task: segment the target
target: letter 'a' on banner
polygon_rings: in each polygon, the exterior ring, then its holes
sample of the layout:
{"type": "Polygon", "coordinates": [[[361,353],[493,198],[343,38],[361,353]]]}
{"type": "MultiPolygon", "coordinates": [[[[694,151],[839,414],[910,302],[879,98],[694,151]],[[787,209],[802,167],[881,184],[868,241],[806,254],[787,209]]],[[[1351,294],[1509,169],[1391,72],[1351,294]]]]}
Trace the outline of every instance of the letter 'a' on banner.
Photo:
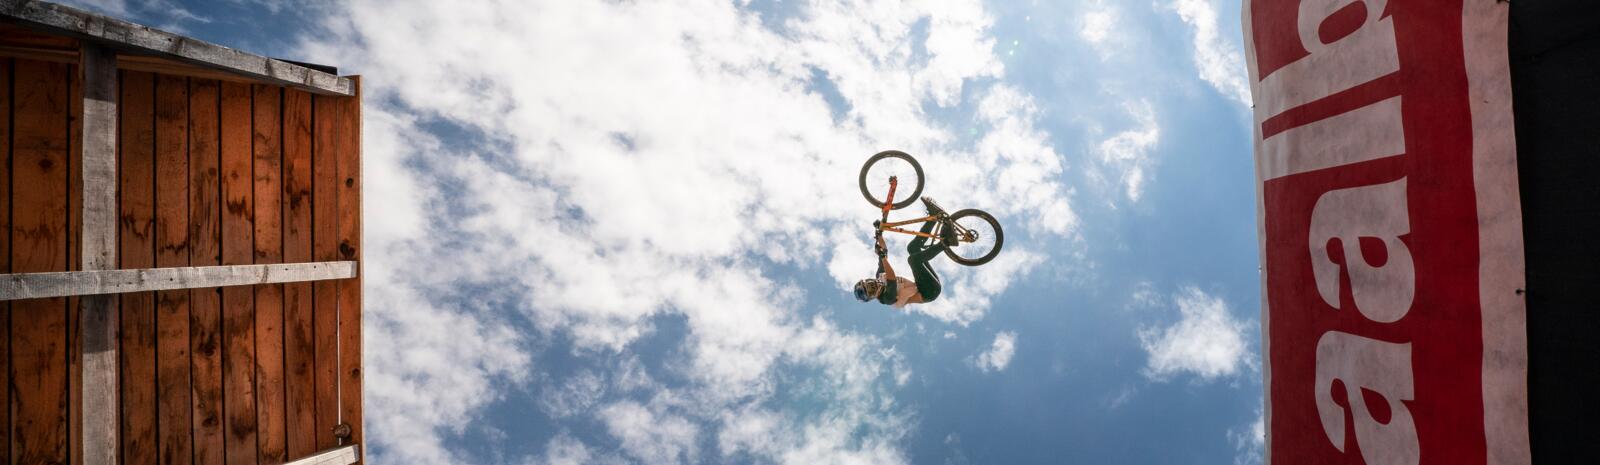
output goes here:
{"type": "Polygon", "coordinates": [[[1258,226],[1261,239],[1267,461],[1274,464],[1461,465],[1529,464],[1523,245],[1507,45],[1509,4],[1495,0],[1244,0],[1243,22],[1253,96],[1258,226]]]}

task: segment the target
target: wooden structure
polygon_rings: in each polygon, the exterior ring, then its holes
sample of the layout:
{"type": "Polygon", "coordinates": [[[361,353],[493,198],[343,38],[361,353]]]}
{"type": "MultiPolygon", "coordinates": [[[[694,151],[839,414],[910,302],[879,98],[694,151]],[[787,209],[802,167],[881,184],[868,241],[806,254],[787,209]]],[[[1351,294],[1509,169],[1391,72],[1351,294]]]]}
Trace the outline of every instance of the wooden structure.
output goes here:
{"type": "Polygon", "coordinates": [[[42,1],[0,0],[0,313],[0,423],[0,464],[354,464],[361,459],[361,248],[360,103],[357,79],[334,75],[330,69],[279,61],[42,1]]]}

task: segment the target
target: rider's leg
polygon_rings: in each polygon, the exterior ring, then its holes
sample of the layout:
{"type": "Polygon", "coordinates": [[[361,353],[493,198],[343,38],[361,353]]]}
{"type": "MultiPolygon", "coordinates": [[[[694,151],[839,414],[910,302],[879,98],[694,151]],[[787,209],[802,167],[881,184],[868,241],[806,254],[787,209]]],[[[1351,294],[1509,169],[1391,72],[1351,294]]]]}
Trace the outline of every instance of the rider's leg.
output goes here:
{"type": "MultiPolygon", "coordinates": [[[[947,249],[945,245],[937,243],[935,245],[923,247],[928,238],[919,235],[912,242],[912,246],[907,248],[910,255],[907,259],[917,287],[925,302],[930,302],[936,299],[942,290],[942,285],[938,276],[932,268],[929,262],[947,249]]],[[[934,222],[926,222],[921,231],[927,234],[933,228],[934,222]]]]}
{"type": "MultiPolygon", "coordinates": [[[[913,240],[908,244],[907,251],[908,254],[917,254],[925,249],[928,238],[924,236],[914,236],[913,240]]],[[[926,234],[930,233],[937,223],[933,221],[926,221],[920,229],[921,233],[926,234]]]]}

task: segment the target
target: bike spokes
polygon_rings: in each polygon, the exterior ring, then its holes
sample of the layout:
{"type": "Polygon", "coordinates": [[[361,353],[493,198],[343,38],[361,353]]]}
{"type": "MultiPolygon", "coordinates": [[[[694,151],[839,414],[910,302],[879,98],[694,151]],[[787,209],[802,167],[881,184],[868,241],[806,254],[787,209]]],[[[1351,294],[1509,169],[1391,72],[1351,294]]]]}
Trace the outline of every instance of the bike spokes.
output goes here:
{"type": "Polygon", "coordinates": [[[869,202],[876,206],[882,207],[889,199],[889,180],[892,176],[898,179],[898,186],[893,195],[892,209],[903,208],[913,203],[920,194],[923,184],[922,170],[919,164],[910,156],[898,151],[885,151],[871,157],[862,168],[859,178],[860,189],[869,202]]]}
{"type": "Polygon", "coordinates": [[[966,209],[952,214],[949,221],[953,224],[958,244],[946,250],[952,261],[965,265],[974,266],[988,262],[996,256],[1003,245],[1003,234],[997,221],[989,214],[980,210],[966,209]]]}

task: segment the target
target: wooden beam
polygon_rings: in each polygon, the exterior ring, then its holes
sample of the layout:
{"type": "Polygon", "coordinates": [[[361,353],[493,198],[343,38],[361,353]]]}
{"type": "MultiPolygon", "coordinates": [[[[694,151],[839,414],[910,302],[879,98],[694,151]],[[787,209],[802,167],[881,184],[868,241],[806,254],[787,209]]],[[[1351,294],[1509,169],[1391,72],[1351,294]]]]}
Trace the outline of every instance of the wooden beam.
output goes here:
{"type": "Polygon", "coordinates": [[[320,94],[346,96],[353,95],[354,89],[349,79],[298,65],[237,50],[219,45],[44,1],[34,0],[0,0],[0,14],[25,25],[94,42],[120,50],[157,56],[240,75],[259,82],[293,87],[320,94]]]}
{"type": "MultiPolygon", "coordinates": [[[[126,71],[142,71],[168,75],[220,80],[230,82],[257,83],[261,80],[244,75],[218,70],[214,68],[189,64],[176,60],[147,55],[119,54],[117,63],[118,69],[126,71]]],[[[77,49],[66,50],[62,49],[0,45],[0,57],[6,57],[58,63],[77,64],[79,60],[77,49]]]]}
{"type": "Polygon", "coordinates": [[[357,463],[359,457],[360,446],[357,444],[353,444],[329,450],[289,462],[283,465],[348,465],[357,463]]]}
{"type": "MultiPolygon", "coordinates": [[[[118,78],[115,52],[97,44],[84,43],[80,52],[83,88],[82,111],[82,200],[81,273],[103,272],[116,267],[117,192],[116,155],[118,78]]],[[[80,314],[82,354],[82,445],[84,465],[116,465],[119,446],[118,353],[117,328],[110,295],[80,298],[80,314]]]]}
{"type": "Polygon", "coordinates": [[[59,272],[0,274],[0,301],[71,296],[83,296],[155,291],[346,279],[355,277],[357,267],[354,261],[281,264],[237,265],[59,272]]]}

